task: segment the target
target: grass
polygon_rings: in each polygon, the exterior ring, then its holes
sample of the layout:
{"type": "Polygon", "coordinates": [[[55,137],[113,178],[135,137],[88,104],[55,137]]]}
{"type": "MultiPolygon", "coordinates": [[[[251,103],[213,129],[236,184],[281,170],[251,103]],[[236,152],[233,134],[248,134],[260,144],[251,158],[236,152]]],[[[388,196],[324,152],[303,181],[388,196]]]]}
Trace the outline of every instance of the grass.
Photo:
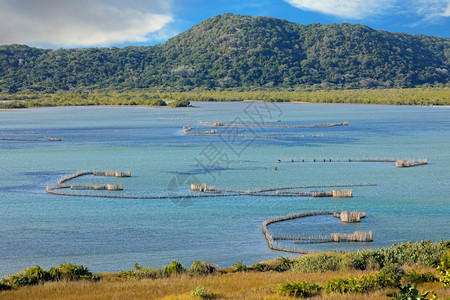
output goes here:
{"type": "MultiPolygon", "coordinates": [[[[281,283],[302,281],[313,282],[323,285],[326,281],[338,278],[374,274],[370,271],[347,271],[306,274],[297,272],[260,272],[252,271],[210,275],[212,276],[193,277],[186,274],[174,276],[169,278],[133,280],[121,279],[106,276],[98,282],[86,281],[49,282],[44,284],[20,288],[21,289],[0,292],[0,299],[6,300],[11,299],[17,300],[24,299],[94,299],[202,299],[199,297],[193,297],[191,293],[201,286],[206,288],[222,299],[279,299],[286,298],[278,294],[277,290],[281,283]]],[[[446,289],[438,282],[417,285],[420,290],[433,289],[441,298],[450,297],[450,289],[446,289]]],[[[313,297],[308,299],[361,299],[361,294],[348,295],[328,294],[324,296],[313,297]]],[[[363,299],[385,299],[386,293],[396,291],[392,289],[383,289],[363,295],[363,299]]]]}
{"type": "Polygon", "coordinates": [[[278,299],[284,295],[311,296],[311,299],[377,299],[384,298],[388,292],[393,293],[397,285],[413,283],[420,291],[433,289],[442,299],[450,296],[450,288],[444,288],[442,283],[437,281],[448,271],[447,260],[450,242],[442,240],[436,243],[428,241],[401,243],[382,249],[353,252],[331,252],[310,254],[296,258],[282,258],[258,263],[248,267],[242,261],[226,269],[216,269],[214,265],[206,262],[194,262],[190,268],[185,268],[176,261],[160,269],[135,265],[133,270],[124,270],[118,273],[92,274],[87,267],[67,263],[48,271],[36,266],[6,277],[0,280],[0,293],[0,299],[197,299],[278,299]]]}

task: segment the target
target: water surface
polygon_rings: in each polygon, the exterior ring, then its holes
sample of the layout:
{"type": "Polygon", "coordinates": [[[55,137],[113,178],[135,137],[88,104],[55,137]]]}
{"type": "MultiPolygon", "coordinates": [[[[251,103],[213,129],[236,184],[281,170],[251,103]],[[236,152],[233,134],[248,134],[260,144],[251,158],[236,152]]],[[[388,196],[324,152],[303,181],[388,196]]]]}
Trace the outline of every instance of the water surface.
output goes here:
{"type": "Polygon", "coordinates": [[[0,138],[26,138],[61,137],[64,141],[0,141],[0,275],[6,275],[37,264],[47,268],[66,262],[88,265],[94,272],[114,271],[132,268],[134,262],[159,268],[174,259],[188,266],[195,260],[208,261],[225,267],[242,260],[247,264],[287,254],[269,250],[260,227],[264,219],[289,213],[313,210],[364,210],[368,216],[359,224],[341,225],[339,221],[330,217],[308,218],[270,225],[273,232],[311,235],[372,229],[375,242],[366,244],[335,244],[301,245],[302,249],[312,251],[375,248],[402,241],[429,239],[433,241],[450,238],[448,222],[450,215],[448,175],[450,171],[450,108],[350,105],[290,104],[232,103],[195,103],[195,107],[179,109],[138,107],[67,107],[0,111],[0,138]],[[191,176],[218,188],[251,189],[282,186],[376,183],[375,187],[355,187],[351,199],[277,197],[245,197],[198,198],[194,201],[109,199],[55,196],[45,193],[46,185],[54,185],[60,177],[80,170],[130,170],[133,178],[79,178],[80,183],[122,182],[127,194],[144,195],[164,195],[189,192],[188,184],[173,187],[174,178],[183,180],[191,176]],[[183,136],[182,126],[199,126],[198,121],[243,122],[247,124],[305,124],[350,122],[350,126],[325,128],[285,129],[252,127],[237,133],[278,136],[278,139],[246,139],[204,136],[183,136]],[[429,165],[396,170],[394,163],[278,163],[283,160],[394,158],[428,158],[429,165]]]}

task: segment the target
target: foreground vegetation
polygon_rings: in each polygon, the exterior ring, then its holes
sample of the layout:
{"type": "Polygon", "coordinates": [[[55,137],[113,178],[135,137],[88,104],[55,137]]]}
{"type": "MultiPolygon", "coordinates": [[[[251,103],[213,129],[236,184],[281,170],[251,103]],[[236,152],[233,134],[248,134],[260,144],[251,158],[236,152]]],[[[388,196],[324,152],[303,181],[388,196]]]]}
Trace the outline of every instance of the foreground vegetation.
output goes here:
{"type": "Polygon", "coordinates": [[[104,92],[82,93],[62,92],[55,94],[18,94],[12,95],[0,94],[0,108],[4,109],[38,107],[69,106],[111,105],[122,106],[132,106],[136,105],[145,106],[168,106],[178,107],[189,106],[191,101],[236,101],[257,100],[269,102],[292,102],[325,103],[370,104],[397,105],[450,105],[450,86],[440,88],[387,89],[330,90],[269,90],[259,91],[225,90],[209,91],[199,90],[187,92],[153,92],[141,90],[118,92],[104,92]]]}
{"type": "Polygon", "coordinates": [[[10,275],[0,281],[0,299],[146,299],[157,298],[172,299],[259,298],[271,299],[282,297],[340,298],[345,294],[345,299],[382,299],[388,296],[395,299],[403,299],[409,295],[415,295],[414,299],[422,299],[434,297],[450,297],[449,281],[450,263],[450,241],[441,241],[437,243],[423,241],[418,243],[406,243],[396,244],[388,248],[373,251],[343,252],[331,252],[306,255],[295,259],[283,258],[247,266],[242,262],[235,263],[232,268],[218,269],[210,263],[195,261],[189,269],[175,261],[161,269],[140,266],[136,264],[133,270],[124,270],[118,273],[92,274],[86,267],[69,264],[61,265],[48,271],[36,266],[17,274],[10,275]]]}

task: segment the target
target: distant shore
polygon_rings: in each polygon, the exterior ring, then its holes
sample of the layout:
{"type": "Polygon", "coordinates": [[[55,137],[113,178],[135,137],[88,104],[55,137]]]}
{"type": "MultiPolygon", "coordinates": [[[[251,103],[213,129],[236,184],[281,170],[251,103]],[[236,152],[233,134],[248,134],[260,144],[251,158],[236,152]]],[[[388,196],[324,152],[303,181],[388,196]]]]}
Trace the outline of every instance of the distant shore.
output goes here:
{"type": "Polygon", "coordinates": [[[280,103],[284,102],[306,104],[316,103],[321,104],[355,104],[378,105],[405,105],[428,106],[450,106],[450,87],[432,87],[430,88],[390,89],[365,89],[343,90],[263,90],[249,91],[227,90],[197,90],[182,92],[159,92],[143,90],[120,91],[60,92],[53,94],[0,94],[0,109],[15,109],[37,107],[75,106],[164,106],[186,107],[191,102],[227,102],[256,101],[280,103]]]}

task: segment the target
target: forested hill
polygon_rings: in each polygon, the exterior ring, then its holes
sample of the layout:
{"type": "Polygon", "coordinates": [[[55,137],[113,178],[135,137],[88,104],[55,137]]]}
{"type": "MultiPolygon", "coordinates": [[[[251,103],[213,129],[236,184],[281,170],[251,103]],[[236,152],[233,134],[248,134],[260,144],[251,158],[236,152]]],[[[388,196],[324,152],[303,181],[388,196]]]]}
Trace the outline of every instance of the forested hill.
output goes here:
{"type": "Polygon", "coordinates": [[[159,88],[168,88],[182,91],[194,88],[243,87],[247,88],[270,87],[292,87],[300,85],[320,85],[324,87],[346,88],[369,87],[412,87],[424,84],[447,84],[450,80],[450,39],[420,35],[413,35],[375,30],[363,25],[346,24],[303,25],[268,17],[256,17],[224,14],[204,21],[163,44],[149,47],[103,48],[44,50],[21,45],[0,46],[0,92],[54,92],[60,90],[159,88]]]}

